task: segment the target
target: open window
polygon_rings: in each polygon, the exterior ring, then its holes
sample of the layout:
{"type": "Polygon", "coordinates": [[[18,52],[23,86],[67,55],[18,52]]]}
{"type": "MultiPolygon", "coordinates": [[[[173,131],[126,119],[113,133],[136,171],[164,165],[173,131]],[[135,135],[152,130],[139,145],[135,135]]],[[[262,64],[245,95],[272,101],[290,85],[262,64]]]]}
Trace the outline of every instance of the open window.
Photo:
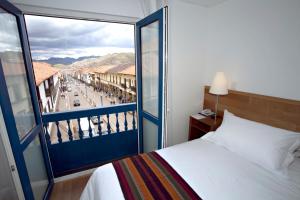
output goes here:
{"type": "Polygon", "coordinates": [[[30,15],[25,15],[25,19],[27,28],[38,94],[39,103],[42,112],[46,113],[53,112],[60,112],[85,108],[101,107],[136,102],[135,50],[134,45],[134,25],[128,24],[65,18],[30,15]]]}

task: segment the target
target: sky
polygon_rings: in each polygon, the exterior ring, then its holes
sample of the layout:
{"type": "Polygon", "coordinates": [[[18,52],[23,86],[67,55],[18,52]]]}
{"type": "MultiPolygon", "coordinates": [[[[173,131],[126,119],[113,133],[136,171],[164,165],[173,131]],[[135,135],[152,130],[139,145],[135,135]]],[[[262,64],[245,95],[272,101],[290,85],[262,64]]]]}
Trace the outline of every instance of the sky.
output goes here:
{"type": "Polygon", "coordinates": [[[25,17],[32,57],[36,60],[47,59],[51,57],[71,57],[76,58],[84,56],[102,56],[111,53],[134,52],[134,25],[102,22],[59,18],[58,18],[27,15],[25,17]]]}
{"type": "Polygon", "coordinates": [[[16,19],[13,15],[6,13],[0,8],[0,52],[11,51],[15,51],[20,52],[21,50],[21,45],[19,36],[18,31],[16,19]]]}

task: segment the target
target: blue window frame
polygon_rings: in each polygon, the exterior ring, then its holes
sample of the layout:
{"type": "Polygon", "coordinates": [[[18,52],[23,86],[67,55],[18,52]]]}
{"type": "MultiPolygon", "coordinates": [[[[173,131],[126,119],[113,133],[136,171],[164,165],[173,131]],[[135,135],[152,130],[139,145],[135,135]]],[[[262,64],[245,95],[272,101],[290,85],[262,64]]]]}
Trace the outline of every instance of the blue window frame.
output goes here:
{"type": "Polygon", "coordinates": [[[144,144],[143,139],[144,135],[143,124],[143,120],[144,118],[148,120],[154,124],[158,127],[157,138],[157,149],[162,148],[163,142],[164,117],[164,63],[165,55],[164,48],[165,40],[164,42],[165,20],[165,13],[167,8],[163,8],[159,10],[136,23],[136,36],[137,46],[136,50],[137,54],[137,80],[138,82],[137,87],[138,97],[138,101],[139,140],[139,151],[144,153],[144,144]],[[147,26],[158,21],[158,83],[158,115],[156,116],[146,111],[143,107],[143,83],[142,78],[143,80],[142,67],[142,28],[147,26]]]}
{"type": "Polygon", "coordinates": [[[28,81],[29,91],[33,108],[33,110],[36,122],[34,127],[20,140],[16,126],[16,121],[14,116],[11,102],[6,82],[2,64],[0,59],[0,88],[1,92],[0,99],[0,103],[3,114],[5,124],[7,128],[9,135],[8,135],[13,152],[17,167],[25,198],[28,199],[34,199],[33,191],[31,187],[30,180],[25,161],[23,153],[27,148],[31,142],[33,142],[36,137],[38,137],[42,148],[42,152],[47,173],[49,183],[43,199],[47,199],[53,185],[53,176],[51,170],[44,132],[43,131],[41,116],[38,103],[36,90],[35,85],[35,81],[33,73],[32,64],[28,40],[26,30],[25,24],[24,17],[21,11],[10,3],[6,1],[0,1],[0,8],[11,14],[16,17],[17,26],[19,34],[27,79],[28,81]]]}

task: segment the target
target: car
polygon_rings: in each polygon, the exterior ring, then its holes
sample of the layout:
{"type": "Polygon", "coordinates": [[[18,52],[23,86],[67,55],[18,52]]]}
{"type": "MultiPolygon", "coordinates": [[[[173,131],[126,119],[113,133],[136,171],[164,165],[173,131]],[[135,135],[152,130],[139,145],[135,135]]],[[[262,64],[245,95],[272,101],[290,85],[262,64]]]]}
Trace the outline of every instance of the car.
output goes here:
{"type": "MultiPolygon", "coordinates": [[[[91,120],[94,125],[97,125],[98,123],[98,117],[94,116],[93,117],[92,115],[91,120]]],[[[102,119],[101,121],[100,119],[100,124],[103,123],[102,119]]]]}
{"type": "Polygon", "coordinates": [[[73,102],[73,106],[76,106],[74,107],[79,106],[80,106],[80,100],[79,99],[75,99],[73,102]]]}
{"type": "Polygon", "coordinates": [[[74,96],[78,96],[78,92],[74,92],[74,96]]]}

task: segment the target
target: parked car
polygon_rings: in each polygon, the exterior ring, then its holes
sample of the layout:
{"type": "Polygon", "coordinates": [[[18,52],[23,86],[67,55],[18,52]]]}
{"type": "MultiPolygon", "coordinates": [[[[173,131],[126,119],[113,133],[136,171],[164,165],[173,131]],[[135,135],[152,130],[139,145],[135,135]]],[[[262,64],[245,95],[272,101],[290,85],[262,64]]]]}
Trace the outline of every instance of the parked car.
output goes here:
{"type": "MultiPolygon", "coordinates": [[[[94,125],[98,125],[98,118],[96,116],[92,116],[91,119],[91,120],[94,125]]],[[[101,121],[100,119],[100,124],[103,123],[102,119],[101,121]]]]}
{"type": "Polygon", "coordinates": [[[78,92],[74,92],[74,96],[78,96],[78,92]]]}
{"type": "Polygon", "coordinates": [[[70,92],[72,91],[72,88],[70,87],[69,86],[67,91],[70,92]]]}
{"type": "Polygon", "coordinates": [[[79,106],[80,106],[80,100],[79,99],[75,99],[73,102],[73,106],[76,106],[74,107],[79,106]]]}

